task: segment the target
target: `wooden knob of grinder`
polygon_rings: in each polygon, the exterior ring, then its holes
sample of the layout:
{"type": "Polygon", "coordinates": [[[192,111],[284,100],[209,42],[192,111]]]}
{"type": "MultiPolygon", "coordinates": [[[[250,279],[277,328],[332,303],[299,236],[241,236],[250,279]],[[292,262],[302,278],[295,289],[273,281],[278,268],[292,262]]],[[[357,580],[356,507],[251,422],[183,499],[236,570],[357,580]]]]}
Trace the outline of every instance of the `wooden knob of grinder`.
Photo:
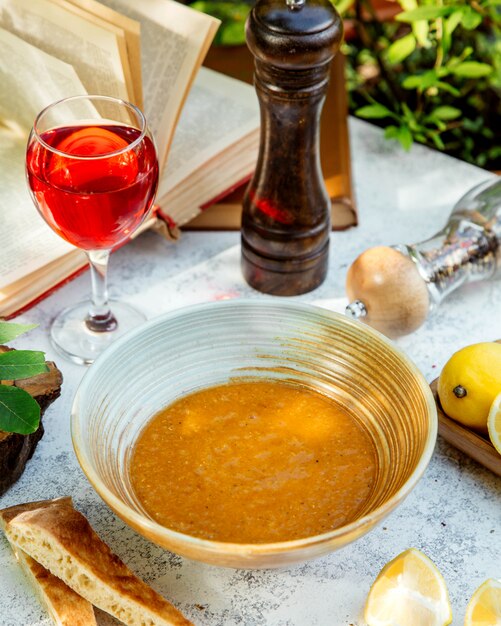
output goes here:
{"type": "Polygon", "coordinates": [[[394,248],[381,246],[369,249],[360,255],[349,268],[346,281],[346,292],[351,303],[346,310],[355,317],[359,317],[366,323],[391,338],[411,333],[422,325],[428,315],[430,304],[429,294],[425,283],[413,261],[394,248]],[[363,312],[357,316],[356,310],[363,312]]]}

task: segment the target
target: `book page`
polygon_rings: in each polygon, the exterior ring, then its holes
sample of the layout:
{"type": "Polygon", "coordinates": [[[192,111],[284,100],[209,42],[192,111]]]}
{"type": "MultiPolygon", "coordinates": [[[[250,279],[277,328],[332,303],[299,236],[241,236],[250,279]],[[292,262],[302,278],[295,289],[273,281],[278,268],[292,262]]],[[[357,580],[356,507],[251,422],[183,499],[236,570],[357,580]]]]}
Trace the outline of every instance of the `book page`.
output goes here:
{"type": "MultiPolygon", "coordinates": [[[[68,12],[68,11],[82,19],[88,22],[89,26],[97,26],[104,32],[108,31],[112,35],[116,37],[115,43],[118,48],[120,59],[120,65],[122,69],[125,83],[125,87],[127,95],[127,99],[137,105],[139,101],[135,97],[136,92],[134,83],[132,77],[132,71],[129,56],[126,31],[118,23],[121,16],[117,19],[117,23],[111,22],[79,6],[75,3],[69,0],[49,0],[54,4],[68,12]]],[[[108,85],[103,85],[106,89],[108,85]]],[[[118,16],[114,11],[112,13],[118,16]]],[[[136,23],[138,28],[140,25],[136,23]]]]}
{"type": "Polygon", "coordinates": [[[2,191],[0,198],[0,304],[5,296],[4,290],[13,282],[61,256],[74,248],[63,240],[52,231],[38,214],[29,194],[25,179],[25,159],[26,143],[25,138],[15,134],[7,129],[0,129],[0,166],[2,191]]]}
{"type": "Polygon", "coordinates": [[[172,146],[167,165],[161,176],[157,197],[161,205],[162,197],[189,176],[192,172],[259,127],[260,121],[259,105],[254,87],[205,68],[201,68],[186,102],[176,129],[172,146]]]}
{"type": "MultiPolygon", "coordinates": [[[[109,95],[129,100],[121,58],[119,37],[107,29],[91,23],[86,19],[47,0],[0,0],[0,26],[47,53],[73,66],[88,93],[109,95]]],[[[66,92],[65,97],[75,94],[66,92]]]]}
{"type": "Polygon", "coordinates": [[[110,24],[120,28],[124,34],[127,52],[128,62],[130,66],[134,95],[134,100],[130,100],[143,110],[143,93],[142,80],[141,57],[140,24],[119,12],[115,11],[96,0],[68,0],[73,6],[85,11],[89,14],[105,21],[110,24]]]}
{"type": "Polygon", "coordinates": [[[104,0],[104,4],[141,22],[142,61],[144,100],[144,109],[148,122],[156,140],[161,170],[165,163],[173,132],[188,90],[217,29],[219,21],[205,14],[188,8],[172,0],[104,0]]]}
{"type": "Polygon", "coordinates": [[[44,53],[4,30],[0,28],[0,75],[2,79],[2,88],[0,92],[0,112],[4,125],[0,127],[0,298],[1,303],[4,289],[11,283],[49,263],[74,248],[54,233],[39,215],[30,197],[25,178],[25,159],[27,135],[37,113],[51,102],[62,98],[69,90],[73,93],[85,93],[85,89],[72,67],[44,53]],[[45,77],[42,86],[40,76],[45,77]],[[16,59],[16,63],[12,65],[12,59],[16,59]]]}
{"type": "MultiPolygon", "coordinates": [[[[26,142],[29,132],[38,113],[49,104],[62,98],[69,93],[77,95],[86,93],[85,89],[72,66],[52,57],[0,27],[0,75],[2,79],[2,88],[0,92],[0,118],[3,124],[13,129],[18,128],[23,134],[23,141],[26,142]],[[16,59],[16,63],[12,64],[12,59],[16,59]],[[40,81],[42,75],[44,80],[40,81]]],[[[0,170],[3,176],[5,170],[0,170]]]]}

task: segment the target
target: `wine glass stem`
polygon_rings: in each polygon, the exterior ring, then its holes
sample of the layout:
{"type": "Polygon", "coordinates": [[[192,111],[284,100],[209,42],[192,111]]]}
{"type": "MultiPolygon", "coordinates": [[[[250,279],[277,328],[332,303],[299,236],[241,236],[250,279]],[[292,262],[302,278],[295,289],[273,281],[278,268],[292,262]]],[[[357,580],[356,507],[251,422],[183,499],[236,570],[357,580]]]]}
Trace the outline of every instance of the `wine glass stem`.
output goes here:
{"type": "Polygon", "coordinates": [[[93,250],[91,251],[86,251],[90,266],[92,286],[91,305],[87,316],[85,322],[89,330],[96,332],[107,332],[115,330],[118,325],[117,321],[110,309],[108,300],[107,281],[107,272],[110,250],[93,250]]]}

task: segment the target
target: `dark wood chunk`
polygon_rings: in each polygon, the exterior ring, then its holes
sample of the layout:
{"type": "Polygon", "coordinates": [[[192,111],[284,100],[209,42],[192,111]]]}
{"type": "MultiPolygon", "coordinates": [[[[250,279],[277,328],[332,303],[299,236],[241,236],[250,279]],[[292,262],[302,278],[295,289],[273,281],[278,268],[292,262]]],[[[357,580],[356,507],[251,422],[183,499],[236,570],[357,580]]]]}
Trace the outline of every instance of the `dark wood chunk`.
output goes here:
{"type": "MultiPolygon", "coordinates": [[[[27,379],[12,381],[0,381],[4,384],[14,385],[26,391],[32,395],[41,407],[41,419],[39,427],[33,434],[25,435],[0,431],[0,497],[20,477],[28,461],[32,456],[38,443],[44,432],[42,417],[47,407],[61,394],[62,374],[53,362],[46,362],[49,371],[27,379]]],[[[10,350],[5,346],[0,346],[0,353],[10,350]]]]}

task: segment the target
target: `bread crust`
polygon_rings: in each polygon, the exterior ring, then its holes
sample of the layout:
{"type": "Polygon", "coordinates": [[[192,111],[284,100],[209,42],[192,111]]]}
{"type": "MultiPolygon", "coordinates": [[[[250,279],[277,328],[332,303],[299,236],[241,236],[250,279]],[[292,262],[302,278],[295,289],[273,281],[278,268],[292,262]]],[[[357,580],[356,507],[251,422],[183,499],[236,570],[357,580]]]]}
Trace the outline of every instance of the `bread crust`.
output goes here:
{"type": "Polygon", "coordinates": [[[21,550],[14,548],[19,563],[34,586],[46,607],[49,614],[57,626],[97,626],[93,605],[75,592],[63,582],[21,550]]]}
{"type": "MultiPolygon", "coordinates": [[[[20,549],[11,544],[12,548],[21,567],[32,584],[56,626],[97,626],[93,605],[76,593],[61,580],[55,576],[20,549]]],[[[28,510],[32,510],[44,505],[44,502],[36,502],[23,505],[16,505],[0,512],[0,527],[4,530],[9,522],[19,514],[28,510]]],[[[72,506],[71,498],[61,498],[60,501],[72,506]]]]}
{"type": "Polygon", "coordinates": [[[19,514],[38,509],[43,508],[45,509],[54,505],[65,505],[71,507],[73,507],[72,497],[67,496],[62,497],[50,500],[37,501],[16,505],[0,510],[0,525],[4,531],[8,523],[19,514]]]}
{"type": "Polygon", "coordinates": [[[138,619],[127,618],[131,610],[145,616],[144,623],[154,626],[194,626],[181,613],[159,594],[132,573],[127,567],[96,534],[85,517],[72,507],[70,498],[29,504],[11,508],[2,514],[8,518],[5,532],[11,542],[40,563],[88,601],[128,624],[139,624],[138,619]]]}

